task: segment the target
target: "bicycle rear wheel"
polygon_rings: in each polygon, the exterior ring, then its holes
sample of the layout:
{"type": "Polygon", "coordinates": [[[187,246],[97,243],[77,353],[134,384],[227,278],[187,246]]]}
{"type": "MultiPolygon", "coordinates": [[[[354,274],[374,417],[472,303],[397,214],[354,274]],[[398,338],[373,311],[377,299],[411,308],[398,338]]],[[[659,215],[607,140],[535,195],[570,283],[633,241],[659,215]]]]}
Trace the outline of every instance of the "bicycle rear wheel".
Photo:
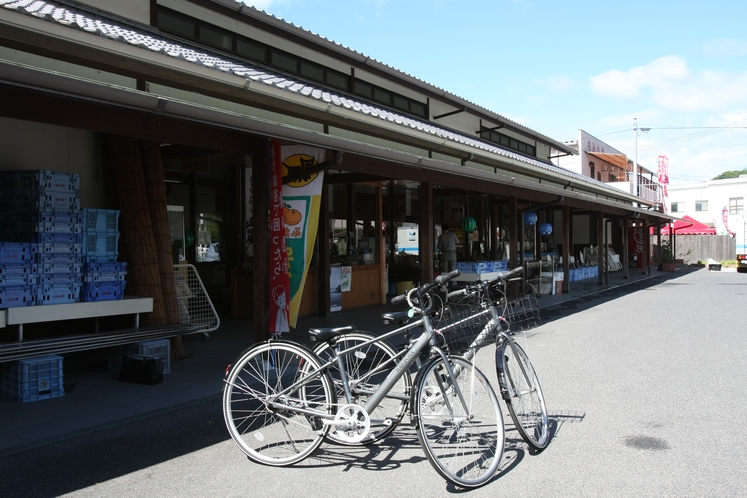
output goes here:
{"type": "Polygon", "coordinates": [[[498,471],[504,448],[504,427],[502,414],[496,395],[484,375],[468,361],[454,357],[449,359],[452,369],[458,370],[456,387],[452,384],[444,361],[439,355],[424,365],[417,376],[411,409],[416,423],[416,433],[429,461],[437,472],[447,480],[461,487],[472,488],[487,483],[498,471]],[[459,392],[465,398],[463,405],[459,392]]]}
{"type": "Polygon", "coordinates": [[[251,460],[262,464],[276,466],[290,465],[304,459],[320,445],[329,428],[319,417],[307,412],[316,412],[321,415],[334,413],[336,401],[333,385],[329,375],[318,370],[321,365],[314,353],[301,345],[284,341],[270,341],[255,345],[243,353],[229,371],[224,382],[223,403],[224,419],[230,435],[240,448],[251,460]],[[307,382],[288,390],[294,383],[308,376],[307,382]],[[302,413],[293,409],[307,411],[302,413]]]}
{"type": "Polygon", "coordinates": [[[535,371],[527,355],[521,347],[513,341],[503,341],[502,345],[496,349],[496,362],[502,394],[511,417],[522,438],[532,447],[538,450],[544,449],[549,441],[549,426],[544,397],[535,371]]]}
{"type": "MultiPolygon", "coordinates": [[[[350,387],[353,399],[345,401],[363,406],[371,395],[396,365],[394,359],[398,352],[386,342],[380,341],[372,343],[344,356],[342,360],[350,387]]],[[[333,428],[327,435],[327,439],[338,444],[349,445],[368,444],[385,437],[393,431],[399,423],[407,409],[412,387],[410,372],[405,372],[377,407],[370,413],[371,425],[369,434],[360,442],[353,442],[343,434],[339,436],[333,428]]],[[[368,332],[354,332],[337,338],[342,351],[377,338],[368,332]]],[[[328,370],[334,382],[338,400],[346,399],[338,365],[336,361],[328,370]]],[[[335,358],[333,348],[326,343],[321,343],[314,346],[314,351],[324,363],[335,358]]]]}

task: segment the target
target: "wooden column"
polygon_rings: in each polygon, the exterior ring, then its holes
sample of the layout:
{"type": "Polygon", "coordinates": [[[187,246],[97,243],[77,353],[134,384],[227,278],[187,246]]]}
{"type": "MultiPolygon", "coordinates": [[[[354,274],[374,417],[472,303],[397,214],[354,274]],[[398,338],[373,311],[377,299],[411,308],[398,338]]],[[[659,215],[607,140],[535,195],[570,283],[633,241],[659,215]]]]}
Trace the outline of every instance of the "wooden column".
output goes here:
{"type": "Polygon", "coordinates": [[[604,283],[603,277],[604,261],[604,214],[601,212],[597,212],[596,215],[597,237],[597,256],[598,276],[597,280],[599,285],[604,283]]]}
{"type": "Polygon", "coordinates": [[[269,210],[270,168],[269,141],[265,141],[264,148],[260,148],[253,158],[252,176],[253,190],[253,226],[254,274],[253,282],[254,290],[254,328],[256,341],[270,339],[268,312],[269,306],[268,296],[269,290],[269,229],[268,222],[269,210]]]}
{"type": "Polygon", "coordinates": [[[330,200],[329,190],[326,185],[322,189],[322,193],[319,217],[319,225],[317,231],[317,257],[315,291],[316,296],[315,305],[316,303],[315,316],[326,317],[330,314],[330,220],[329,210],[330,200]]]}
{"type": "Polygon", "coordinates": [[[570,293],[570,256],[572,255],[571,244],[571,232],[572,228],[570,207],[564,205],[562,208],[562,231],[563,259],[563,272],[564,276],[562,288],[564,293],[570,293]]]}
{"type": "Polygon", "coordinates": [[[385,249],[386,237],[386,233],[382,231],[383,221],[383,188],[379,182],[375,187],[375,222],[376,244],[376,257],[375,262],[379,267],[379,280],[381,287],[381,295],[380,304],[386,304],[386,298],[388,290],[385,285],[386,261],[386,253],[385,249]]]}
{"type": "Polygon", "coordinates": [[[419,184],[419,252],[421,267],[421,282],[429,282],[433,281],[434,275],[434,221],[433,184],[429,182],[425,182],[419,184]]]}
{"type": "Polygon", "coordinates": [[[140,141],[136,138],[113,135],[105,135],[105,144],[120,211],[121,236],[127,249],[128,275],[128,290],[137,296],[153,298],[153,312],[143,315],[141,323],[145,325],[161,325],[167,322],[163,298],[161,277],[159,268],[157,247],[155,241],[141,154],[140,141]]]}
{"type": "Polygon", "coordinates": [[[630,222],[627,218],[621,221],[623,231],[622,237],[623,243],[623,253],[622,257],[623,263],[623,278],[628,279],[630,274],[629,263],[629,250],[630,244],[629,240],[630,226],[630,222]]]}
{"type": "Polygon", "coordinates": [[[519,245],[519,223],[518,219],[519,215],[516,197],[508,197],[508,210],[509,250],[509,268],[512,269],[518,267],[518,251],[520,250],[519,245]]]}

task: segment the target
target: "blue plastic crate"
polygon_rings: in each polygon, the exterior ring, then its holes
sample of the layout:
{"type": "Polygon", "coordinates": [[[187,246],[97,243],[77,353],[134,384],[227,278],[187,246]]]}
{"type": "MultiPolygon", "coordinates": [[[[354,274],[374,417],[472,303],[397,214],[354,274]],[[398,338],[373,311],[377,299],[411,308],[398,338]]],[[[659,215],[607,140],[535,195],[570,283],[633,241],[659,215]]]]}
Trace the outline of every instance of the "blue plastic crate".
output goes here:
{"type": "Polygon", "coordinates": [[[55,253],[56,254],[82,254],[84,245],[80,243],[73,243],[54,242],[50,243],[38,243],[38,252],[45,254],[55,253]]]}
{"type": "Polygon", "coordinates": [[[35,261],[40,264],[55,264],[59,263],[66,264],[82,264],[84,259],[82,254],[49,253],[45,254],[36,253],[35,261]]]}
{"type": "Polygon", "coordinates": [[[39,263],[38,266],[38,270],[39,274],[54,274],[75,273],[79,273],[82,271],[83,263],[55,263],[43,264],[39,263]]]}
{"type": "Polygon", "coordinates": [[[118,222],[120,211],[118,210],[90,209],[83,209],[84,219],[83,223],[85,232],[92,233],[90,232],[105,233],[118,232],[118,222]]]}
{"type": "Polygon", "coordinates": [[[87,232],[84,234],[83,249],[82,249],[84,256],[97,256],[116,257],[118,254],[118,245],[120,234],[117,232],[112,233],[92,232],[87,232]]]}
{"type": "Polygon", "coordinates": [[[127,262],[88,262],[84,264],[83,271],[84,273],[97,272],[126,272],[127,268],[127,262]]]}
{"type": "Polygon", "coordinates": [[[10,264],[28,263],[33,262],[34,256],[38,249],[37,245],[35,244],[19,242],[0,242],[0,264],[10,264]]]}
{"type": "Polygon", "coordinates": [[[115,282],[84,282],[82,285],[80,297],[82,302],[92,302],[116,300],[123,299],[127,280],[115,282]]]}
{"type": "Polygon", "coordinates": [[[97,256],[93,256],[87,255],[83,259],[84,263],[112,263],[116,262],[118,255],[97,256]]]}
{"type": "Polygon", "coordinates": [[[38,286],[32,285],[23,286],[0,288],[0,309],[5,308],[29,306],[35,305],[37,296],[36,291],[38,286]]]}
{"type": "Polygon", "coordinates": [[[82,273],[83,282],[115,282],[122,281],[126,279],[127,272],[86,272],[82,273]]]}
{"type": "Polygon", "coordinates": [[[64,192],[19,190],[0,189],[0,208],[8,210],[60,211],[69,212],[80,211],[80,199],[78,193],[68,193],[64,192]]]}
{"type": "Polygon", "coordinates": [[[38,282],[38,275],[34,273],[27,274],[14,274],[8,275],[0,274],[0,288],[14,287],[36,285],[38,282]]]}
{"type": "Polygon", "coordinates": [[[47,285],[74,284],[81,284],[83,281],[83,273],[47,273],[45,274],[38,275],[38,284],[47,285]]]}
{"type": "Polygon", "coordinates": [[[83,233],[69,233],[47,232],[42,233],[29,233],[30,242],[41,244],[45,246],[38,245],[38,249],[45,253],[70,252],[68,251],[51,251],[45,250],[47,244],[69,244],[82,246],[83,242],[83,233]]]}
{"type": "Polygon", "coordinates": [[[55,283],[51,284],[42,284],[37,286],[37,293],[36,304],[41,305],[58,304],[75,303],[80,301],[80,294],[82,283],[69,283],[65,284],[55,283]]]}
{"type": "Polygon", "coordinates": [[[155,339],[153,340],[143,341],[123,346],[113,347],[109,347],[109,371],[113,373],[119,373],[121,369],[122,356],[133,354],[158,358],[163,360],[163,373],[166,374],[170,373],[170,339],[155,339]]]}
{"type": "Polygon", "coordinates": [[[63,371],[63,357],[56,355],[20,360],[2,365],[2,395],[21,402],[29,402],[64,396],[63,371]]]}
{"type": "Polygon", "coordinates": [[[0,173],[0,188],[25,189],[37,189],[55,192],[78,192],[80,188],[81,175],[77,174],[58,172],[47,170],[13,170],[0,173]]]}
{"type": "MultiPolygon", "coordinates": [[[[23,234],[21,235],[30,234],[39,237],[39,234],[82,234],[82,224],[66,223],[38,222],[10,222],[3,225],[3,231],[8,233],[23,234]]],[[[37,239],[29,238],[28,240],[39,240],[37,239]]],[[[28,239],[18,240],[25,241],[28,239]]]]}
{"type": "Polygon", "coordinates": [[[0,275],[17,275],[38,274],[38,265],[33,263],[25,263],[21,264],[0,264],[0,275]]]}

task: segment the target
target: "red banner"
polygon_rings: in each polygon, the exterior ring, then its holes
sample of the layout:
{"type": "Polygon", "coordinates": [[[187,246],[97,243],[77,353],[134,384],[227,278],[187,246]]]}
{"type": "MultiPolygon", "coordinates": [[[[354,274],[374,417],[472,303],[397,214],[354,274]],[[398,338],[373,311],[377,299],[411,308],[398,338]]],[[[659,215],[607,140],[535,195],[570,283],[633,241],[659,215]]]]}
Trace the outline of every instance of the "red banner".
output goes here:
{"type": "Polygon", "coordinates": [[[289,325],[290,283],[289,277],[282,189],[282,168],[281,145],[279,141],[272,140],[270,146],[270,225],[269,229],[270,239],[270,255],[269,268],[270,282],[269,310],[270,314],[269,331],[274,335],[290,331],[289,325]]]}

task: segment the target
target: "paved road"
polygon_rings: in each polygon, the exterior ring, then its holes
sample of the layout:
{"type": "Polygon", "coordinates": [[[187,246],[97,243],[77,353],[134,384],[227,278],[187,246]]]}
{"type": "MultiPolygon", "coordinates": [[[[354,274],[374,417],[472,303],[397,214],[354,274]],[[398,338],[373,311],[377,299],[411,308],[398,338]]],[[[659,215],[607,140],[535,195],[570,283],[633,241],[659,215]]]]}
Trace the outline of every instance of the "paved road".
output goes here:
{"type": "MultiPolygon", "coordinates": [[[[564,310],[543,309],[544,324],[524,342],[543,383],[552,422],[553,440],[544,452],[532,455],[513,430],[509,430],[502,472],[488,485],[470,492],[470,496],[743,496],[747,473],[747,412],[744,408],[747,392],[747,308],[747,275],[699,271],[663,281],[635,284],[639,290],[614,291],[564,305],[564,310]]],[[[219,399],[174,412],[0,459],[0,496],[172,496],[177,497],[231,496],[316,497],[445,496],[459,491],[441,480],[425,459],[412,428],[400,427],[390,439],[366,448],[348,448],[325,445],[311,458],[291,468],[269,468],[250,463],[228,438],[222,419],[219,399]]],[[[489,350],[478,356],[478,365],[492,378],[489,350]]]]}

